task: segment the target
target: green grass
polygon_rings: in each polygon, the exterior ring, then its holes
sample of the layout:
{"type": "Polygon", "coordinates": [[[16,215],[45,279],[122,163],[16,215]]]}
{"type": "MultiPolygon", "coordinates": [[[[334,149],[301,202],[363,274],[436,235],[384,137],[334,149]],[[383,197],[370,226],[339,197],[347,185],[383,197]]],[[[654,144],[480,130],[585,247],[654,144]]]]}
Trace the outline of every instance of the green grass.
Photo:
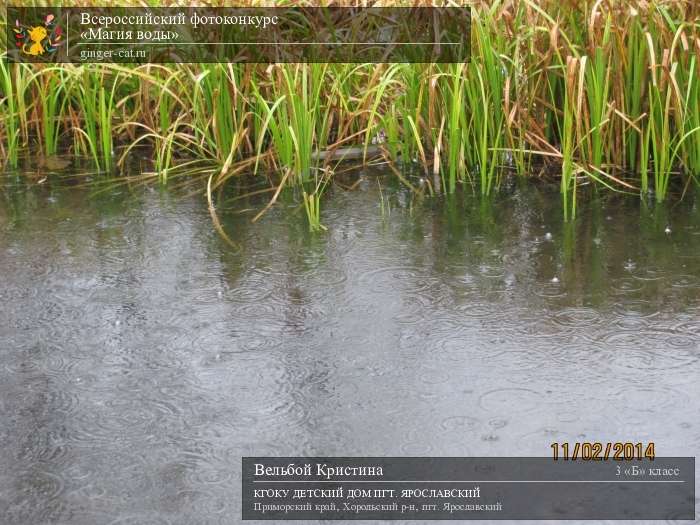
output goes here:
{"type": "Polygon", "coordinates": [[[80,135],[75,141],[77,152],[86,154],[92,158],[98,170],[110,171],[114,163],[114,145],[113,141],[115,131],[114,116],[116,91],[118,84],[118,74],[114,77],[107,75],[108,71],[85,66],[70,71],[73,75],[71,90],[76,104],[82,111],[84,116],[81,120],[82,126],[75,127],[73,131],[80,135]]]}
{"type": "Polygon", "coordinates": [[[304,188],[302,195],[304,208],[308,223],[311,232],[325,231],[326,227],[321,222],[321,198],[327,186],[329,179],[325,171],[315,182],[309,193],[304,188]]]}
{"type": "Polygon", "coordinates": [[[11,67],[7,62],[3,56],[0,60],[0,85],[2,88],[2,96],[0,99],[0,107],[4,109],[2,110],[3,120],[2,122],[5,135],[6,135],[5,146],[3,153],[7,161],[12,168],[17,167],[20,136],[19,121],[16,101],[18,98],[15,92],[15,87],[12,77],[11,67]]]}
{"type": "Polygon", "coordinates": [[[575,217],[576,211],[576,194],[577,172],[574,161],[574,157],[577,144],[576,137],[576,125],[577,117],[580,113],[581,92],[585,67],[585,59],[583,63],[578,59],[569,57],[566,70],[567,86],[565,94],[564,107],[562,143],[561,192],[563,200],[564,215],[566,219],[575,217]]]}

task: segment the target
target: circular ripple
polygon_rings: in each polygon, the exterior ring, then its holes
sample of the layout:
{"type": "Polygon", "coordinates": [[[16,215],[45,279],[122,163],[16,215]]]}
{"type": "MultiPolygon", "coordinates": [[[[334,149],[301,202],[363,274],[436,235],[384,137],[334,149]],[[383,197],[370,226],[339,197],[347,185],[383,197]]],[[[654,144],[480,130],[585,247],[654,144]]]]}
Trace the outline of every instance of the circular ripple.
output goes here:
{"type": "Polygon", "coordinates": [[[256,325],[268,332],[271,330],[279,330],[285,327],[285,320],[283,314],[276,302],[268,300],[249,303],[241,303],[236,305],[236,316],[243,319],[248,319],[255,321],[256,325]]]}
{"type": "Polygon", "coordinates": [[[475,300],[466,304],[459,304],[455,306],[454,311],[470,319],[487,320],[495,322],[504,318],[506,314],[501,304],[488,302],[481,302],[475,300]]]}
{"type": "Polygon", "coordinates": [[[700,277],[693,275],[680,275],[678,276],[674,276],[670,281],[672,286],[678,288],[683,288],[700,289],[700,277]]]}
{"type": "Polygon", "coordinates": [[[662,279],[666,276],[667,272],[659,268],[653,267],[649,267],[636,272],[632,276],[633,278],[642,281],[657,281],[662,279]]]}
{"type": "Polygon", "coordinates": [[[160,401],[138,397],[139,398],[119,398],[110,400],[104,403],[94,404],[88,407],[85,403],[73,418],[73,426],[70,431],[71,439],[79,443],[89,444],[100,443],[110,443],[116,440],[122,441],[141,440],[145,439],[163,427],[165,421],[178,419],[177,409],[168,403],[160,401]]]}
{"type": "Polygon", "coordinates": [[[412,295],[402,298],[401,303],[400,312],[392,317],[397,322],[404,325],[414,325],[423,323],[426,319],[426,316],[432,311],[431,299],[427,297],[419,295],[412,295]]]}
{"type": "Polygon", "coordinates": [[[505,269],[502,265],[502,261],[491,264],[481,264],[478,268],[478,272],[481,277],[488,279],[498,279],[502,278],[506,274],[505,269]]]}
{"type": "Polygon", "coordinates": [[[348,280],[347,274],[342,270],[342,266],[334,267],[329,267],[333,262],[324,263],[321,267],[318,262],[307,274],[303,276],[305,282],[308,282],[312,285],[316,284],[326,292],[329,288],[341,288],[348,280]]]}
{"type": "Polygon", "coordinates": [[[490,413],[502,415],[503,414],[516,414],[534,411],[540,407],[543,401],[543,396],[539,393],[533,390],[522,388],[501,388],[493,390],[481,395],[478,402],[481,408],[490,413]]]}
{"type": "Polygon", "coordinates": [[[419,268],[410,266],[392,266],[369,271],[361,275],[359,280],[361,284],[369,287],[372,292],[379,293],[396,291],[398,289],[410,293],[418,293],[427,291],[430,287],[432,281],[428,278],[425,278],[419,268]]]}
{"type": "Polygon", "coordinates": [[[21,500],[21,505],[39,506],[56,498],[64,491],[64,480],[59,476],[51,472],[35,470],[19,472],[14,475],[15,485],[15,490],[22,495],[21,500]]]}
{"type": "Polygon", "coordinates": [[[620,293],[621,294],[630,294],[639,292],[644,289],[644,283],[639,280],[635,279],[631,277],[626,277],[624,278],[618,279],[611,281],[611,288],[620,293]]]}
{"type": "Polygon", "coordinates": [[[678,369],[688,367],[700,361],[700,353],[698,353],[698,338],[688,334],[670,330],[666,331],[658,330],[623,331],[606,335],[601,341],[611,353],[612,358],[611,362],[614,366],[631,371],[647,370],[645,371],[678,369]]]}
{"type": "Polygon", "coordinates": [[[256,354],[268,352],[280,346],[283,340],[279,333],[277,337],[250,329],[231,328],[230,323],[222,322],[202,329],[202,334],[194,341],[194,345],[203,350],[215,351],[214,356],[226,354],[256,354]]]}
{"type": "Polygon", "coordinates": [[[553,317],[554,322],[560,326],[578,328],[589,327],[597,325],[603,321],[603,317],[596,309],[580,307],[578,308],[566,308],[555,313],[553,317]]]}
{"type": "Polygon", "coordinates": [[[434,385],[446,383],[450,380],[451,377],[449,372],[441,368],[428,368],[421,370],[419,374],[421,382],[425,383],[429,385],[434,385]]]}
{"type": "Polygon", "coordinates": [[[556,282],[548,281],[550,282],[540,283],[534,290],[534,294],[540,297],[548,299],[566,297],[566,290],[561,282],[556,282]]]}
{"type": "Polygon", "coordinates": [[[400,448],[403,455],[410,457],[423,456],[429,456],[433,449],[433,445],[428,443],[427,441],[421,441],[417,442],[409,442],[402,444],[400,448]]]}
{"type": "Polygon", "coordinates": [[[18,442],[19,450],[18,457],[24,461],[29,462],[40,461],[45,462],[49,462],[53,465],[60,464],[62,460],[66,455],[70,446],[61,432],[55,431],[37,431],[37,429],[32,429],[18,442]]]}
{"type": "Polygon", "coordinates": [[[546,312],[542,312],[540,317],[533,319],[521,318],[519,322],[511,328],[515,337],[519,339],[524,336],[529,339],[538,340],[542,339],[549,340],[553,337],[561,336],[564,334],[572,333],[571,326],[565,326],[559,323],[554,322],[546,312]]]}
{"type": "Polygon", "coordinates": [[[687,321],[680,323],[673,327],[673,330],[676,332],[691,334],[695,337],[699,338],[697,343],[700,344],[700,320],[696,321],[687,321]]]}
{"type": "Polygon", "coordinates": [[[235,282],[235,286],[228,288],[222,292],[222,296],[227,302],[241,304],[247,303],[248,304],[265,302],[273,293],[275,284],[279,281],[279,275],[259,269],[255,269],[242,276],[239,280],[235,282]]]}
{"type": "Polygon", "coordinates": [[[42,341],[40,342],[30,342],[27,346],[23,346],[15,349],[13,356],[18,362],[11,362],[6,365],[7,369],[14,372],[25,372],[36,371],[41,372],[44,377],[53,378],[64,378],[69,377],[80,361],[80,358],[67,349],[67,345],[58,345],[42,341]]]}
{"type": "Polygon", "coordinates": [[[662,413],[674,407],[686,406],[688,400],[687,396],[679,391],[667,387],[647,386],[627,385],[611,393],[607,397],[608,402],[615,408],[621,419],[639,414],[640,418],[648,418],[650,413],[662,413]]]}
{"type": "Polygon", "coordinates": [[[481,422],[477,419],[469,416],[454,416],[443,419],[440,425],[442,429],[446,432],[465,433],[474,432],[481,426],[481,422]]]}

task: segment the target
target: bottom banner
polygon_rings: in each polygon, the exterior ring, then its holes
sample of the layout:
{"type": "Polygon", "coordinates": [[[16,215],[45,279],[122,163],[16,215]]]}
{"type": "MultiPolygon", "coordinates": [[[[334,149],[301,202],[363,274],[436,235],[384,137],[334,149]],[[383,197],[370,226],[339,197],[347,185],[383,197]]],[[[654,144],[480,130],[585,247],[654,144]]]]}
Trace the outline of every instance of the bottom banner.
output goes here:
{"type": "Polygon", "coordinates": [[[622,460],[578,461],[547,458],[365,458],[342,457],[324,458],[275,458],[245,457],[242,464],[242,519],[247,520],[347,520],[352,519],[405,520],[428,519],[445,520],[500,519],[519,520],[615,520],[695,520],[695,458],[657,458],[650,460],[622,460]]]}

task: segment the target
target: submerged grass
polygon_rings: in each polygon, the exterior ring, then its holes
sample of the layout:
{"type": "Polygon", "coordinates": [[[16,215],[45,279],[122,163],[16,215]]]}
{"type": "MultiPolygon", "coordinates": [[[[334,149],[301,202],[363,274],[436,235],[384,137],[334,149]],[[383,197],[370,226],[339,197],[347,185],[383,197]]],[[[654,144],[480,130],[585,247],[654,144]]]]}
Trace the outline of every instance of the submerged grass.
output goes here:
{"type": "MultiPolygon", "coordinates": [[[[73,154],[90,157],[98,170],[111,171],[138,145],[150,145],[159,179],[165,183],[174,171],[193,168],[194,159],[204,159],[217,166],[204,174],[217,173],[210,182],[215,186],[244,171],[289,173],[285,183],[310,188],[319,169],[326,173],[334,151],[354,146],[363,150],[363,159],[378,151],[398,167],[414,165],[441,181],[442,192],[450,194],[466,183],[485,196],[497,189],[504,174],[512,171],[521,176],[553,174],[559,178],[566,217],[575,218],[577,197],[584,186],[653,196],[658,202],[683,193],[689,185],[700,185],[700,6],[683,0],[566,2],[558,0],[495,0],[473,2],[472,61],[464,64],[229,64],[120,66],[112,64],[31,66],[0,61],[0,154],[7,165],[16,166],[22,149],[38,149],[46,156],[67,149],[73,154]]],[[[320,228],[320,187],[303,197],[311,228],[320,228]]]]}

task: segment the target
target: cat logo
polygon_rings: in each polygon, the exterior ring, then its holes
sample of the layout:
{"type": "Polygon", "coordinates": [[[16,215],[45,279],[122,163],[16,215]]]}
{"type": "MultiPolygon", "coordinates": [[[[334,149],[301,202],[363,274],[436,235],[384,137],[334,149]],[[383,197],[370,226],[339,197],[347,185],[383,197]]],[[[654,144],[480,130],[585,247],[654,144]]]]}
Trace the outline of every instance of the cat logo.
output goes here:
{"type": "Polygon", "coordinates": [[[62,28],[55,23],[55,17],[52,13],[45,17],[43,25],[29,26],[22,25],[19,20],[16,20],[13,30],[15,34],[15,42],[21,53],[26,55],[38,57],[43,55],[55,53],[61,43],[62,35],[62,28]]]}

